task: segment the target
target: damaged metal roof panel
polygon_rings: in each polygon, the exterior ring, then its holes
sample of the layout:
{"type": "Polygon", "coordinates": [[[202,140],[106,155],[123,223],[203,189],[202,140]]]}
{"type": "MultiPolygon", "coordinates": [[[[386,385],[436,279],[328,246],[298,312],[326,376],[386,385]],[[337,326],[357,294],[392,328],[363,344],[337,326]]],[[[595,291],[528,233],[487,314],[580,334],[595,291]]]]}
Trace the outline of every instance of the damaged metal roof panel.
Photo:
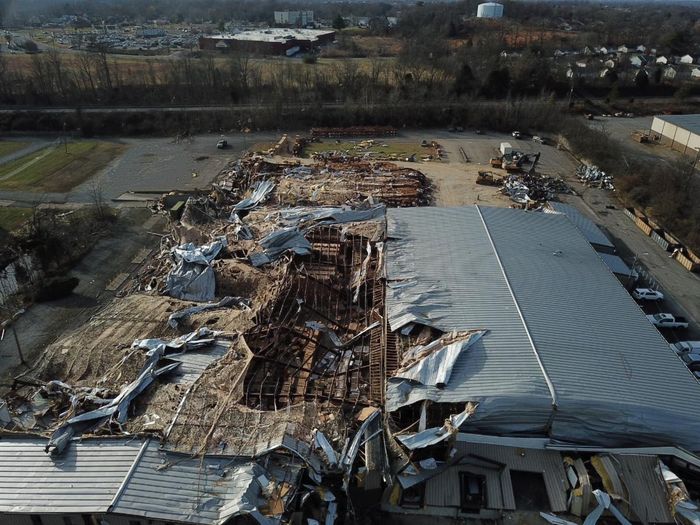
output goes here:
{"type": "Polygon", "coordinates": [[[476,209],[471,208],[399,208],[387,210],[389,240],[386,253],[386,271],[388,280],[387,303],[391,328],[396,330],[411,319],[411,312],[420,312],[432,326],[446,332],[488,328],[489,333],[476,342],[456,360],[449,382],[442,388],[415,385],[406,394],[398,383],[389,384],[387,394],[387,407],[391,412],[403,405],[426,399],[442,402],[479,401],[479,408],[469,424],[471,428],[535,431],[544,429],[551,410],[551,396],[530,344],[526,329],[521,320],[476,209]],[[409,286],[401,286],[407,279],[409,286]],[[404,318],[398,325],[397,318],[404,318]]]}
{"type": "Polygon", "coordinates": [[[137,466],[131,474],[112,509],[112,513],[168,521],[186,521],[191,523],[214,524],[238,512],[253,512],[258,503],[259,487],[256,480],[259,467],[252,462],[227,458],[193,457],[160,451],[157,441],[150,441],[137,466]],[[226,516],[219,515],[223,508],[226,516]]]}
{"type": "Polygon", "coordinates": [[[658,523],[674,523],[674,519],[670,512],[666,485],[661,474],[658,457],[649,455],[620,455],[612,457],[618,473],[622,479],[629,495],[630,505],[637,515],[635,521],[658,523]]]}
{"type": "Polygon", "coordinates": [[[700,417],[697,413],[700,397],[697,381],[673,352],[660,334],[648,321],[643,312],[569,220],[561,216],[498,208],[479,208],[545,369],[554,385],[558,399],[558,409],[553,421],[552,436],[560,440],[614,446],[628,445],[677,444],[693,450],[700,450],[700,417]]]}
{"type": "Polygon", "coordinates": [[[231,342],[223,339],[217,339],[213,344],[207,347],[200,349],[191,350],[181,354],[166,356],[170,360],[182,363],[174,372],[169,382],[180,384],[188,384],[192,383],[198,379],[206,368],[225,355],[229,350],[231,346],[231,342]]]}
{"type": "Polygon", "coordinates": [[[0,512],[23,514],[89,514],[106,512],[132,466],[139,456],[143,441],[139,439],[88,439],[68,448],[64,454],[56,459],[44,453],[45,438],[1,438],[0,445],[0,512]]]}
{"type": "MultiPolygon", "coordinates": [[[[553,201],[549,201],[547,205],[555,212],[563,214],[576,226],[589,243],[608,247],[615,249],[614,245],[597,225],[574,207],[568,204],[553,201]]],[[[550,212],[545,207],[545,212],[550,212]]]]}

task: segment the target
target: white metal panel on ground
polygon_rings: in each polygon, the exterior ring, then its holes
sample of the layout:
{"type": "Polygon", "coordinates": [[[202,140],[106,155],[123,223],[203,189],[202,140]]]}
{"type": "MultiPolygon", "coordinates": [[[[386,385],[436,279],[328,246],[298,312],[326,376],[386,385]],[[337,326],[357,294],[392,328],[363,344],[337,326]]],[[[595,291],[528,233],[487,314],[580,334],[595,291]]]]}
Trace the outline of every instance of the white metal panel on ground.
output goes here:
{"type": "Polygon", "coordinates": [[[548,205],[553,211],[566,215],[571,222],[575,225],[588,241],[589,243],[607,247],[614,248],[614,245],[597,225],[574,207],[568,204],[550,201],[548,205]]]}
{"type": "Polygon", "coordinates": [[[442,388],[415,386],[405,398],[401,392],[401,385],[392,381],[388,386],[386,407],[390,410],[425,399],[441,402],[479,401],[480,405],[475,415],[469,420],[473,430],[503,428],[536,431],[544,429],[551,410],[551,397],[504,277],[496,262],[490,243],[475,207],[460,208],[407,208],[387,210],[388,232],[386,267],[388,281],[387,302],[389,321],[393,329],[401,328],[396,319],[412,320],[426,315],[424,322],[446,332],[485,328],[490,331],[456,359],[449,383],[442,388]]]}
{"type": "Polygon", "coordinates": [[[554,437],[574,442],[610,445],[628,445],[677,444],[693,450],[700,450],[700,418],[696,412],[700,402],[700,391],[696,380],[674,353],[660,334],[648,321],[640,308],[609,271],[595,252],[569,221],[560,216],[498,208],[480,208],[539,354],[556,390],[558,405],[551,432],[554,437]]]}
{"type": "Polygon", "coordinates": [[[3,438],[0,442],[0,512],[35,514],[57,514],[102,513],[106,511],[138,456],[143,440],[105,439],[84,440],[78,444],[69,445],[61,456],[54,458],[44,453],[45,439],[3,438]]]}
{"type": "Polygon", "coordinates": [[[389,382],[386,407],[390,410],[425,398],[440,402],[479,401],[475,415],[462,426],[465,431],[508,433],[543,430],[552,415],[549,435],[559,440],[604,446],[680,445],[691,450],[700,450],[700,391],[697,382],[575,226],[564,216],[500,208],[468,208],[421,208],[388,210],[387,274],[389,281],[387,307],[389,320],[419,318],[444,331],[474,329],[490,330],[481,341],[457,360],[448,385],[441,389],[389,382]],[[550,379],[558,405],[552,414],[546,378],[550,379]],[[390,287],[404,279],[410,284],[396,291],[390,287]]]}

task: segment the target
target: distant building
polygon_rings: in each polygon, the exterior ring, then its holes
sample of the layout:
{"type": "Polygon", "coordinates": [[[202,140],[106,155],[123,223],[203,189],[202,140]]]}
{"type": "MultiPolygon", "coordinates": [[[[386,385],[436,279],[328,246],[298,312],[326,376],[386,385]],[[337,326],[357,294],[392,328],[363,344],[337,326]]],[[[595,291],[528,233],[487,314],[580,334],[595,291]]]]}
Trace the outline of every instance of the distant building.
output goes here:
{"type": "Polygon", "coordinates": [[[660,56],[656,58],[656,64],[660,64],[664,65],[668,64],[668,59],[664,56],[660,56]]]}
{"type": "Polygon", "coordinates": [[[698,68],[693,68],[691,72],[690,76],[692,80],[700,80],[700,69],[698,68]]]}
{"type": "Polygon", "coordinates": [[[693,57],[691,55],[687,54],[683,56],[682,56],[679,61],[682,64],[692,64],[694,61],[693,57]]]}
{"type": "Polygon", "coordinates": [[[478,5],[477,10],[477,18],[499,18],[503,17],[503,13],[504,9],[503,5],[498,3],[492,2],[486,2],[478,5]]]}
{"type": "Polygon", "coordinates": [[[700,114],[687,114],[685,115],[665,115],[655,116],[652,122],[651,129],[652,133],[657,134],[660,138],[661,143],[669,146],[673,149],[689,154],[696,155],[700,148],[700,114]]]}
{"type": "Polygon", "coordinates": [[[663,78],[671,81],[675,79],[677,74],[677,70],[672,66],[667,66],[663,71],[663,78]]]}
{"type": "Polygon", "coordinates": [[[305,27],[314,23],[314,12],[311,10],[304,10],[302,11],[274,11],[274,20],[276,25],[283,26],[288,26],[305,27]]]}
{"type": "Polygon", "coordinates": [[[240,33],[202,36],[199,40],[199,47],[203,50],[220,51],[224,52],[237,51],[248,53],[272,55],[284,55],[297,47],[296,51],[305,51],[331,43],[335,40],[335,31],[329,30],[270,28],[263,30],[245,31],[240,33]]]}

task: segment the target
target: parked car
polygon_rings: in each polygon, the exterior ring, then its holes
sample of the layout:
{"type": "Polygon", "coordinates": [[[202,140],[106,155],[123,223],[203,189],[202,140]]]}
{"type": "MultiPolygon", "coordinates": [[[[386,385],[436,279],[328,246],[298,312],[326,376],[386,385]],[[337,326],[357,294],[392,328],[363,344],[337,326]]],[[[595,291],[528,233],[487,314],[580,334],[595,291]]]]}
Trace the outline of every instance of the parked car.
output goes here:
{"type": "Polygon", "coordinates": [[[676,353],[680,355],[694,353],[700,354],[700,341],[681,341],[676,343],[672,343],[670,346],[676,353]]]}
{"type": "Polygon", "coordinates": [[[635,299],[639,300],[656,301],[663,300],[664,296],[662,292],[648,288],[637,288],[633,290],[632,295],[635,299]]]}
{"type": "Polygon", "coordinates": [[[512,134],[513,137],[517,139],[520,139],[521,137],[522,136],[520,131],[513,131],[512,134]]]}
{"type": "Polygon", "coordinates": [[[700,371],[700,354],[693,353],[691,354],[684,354],[681,358],[689,369],[693,371],[700,371]]]}
{"type": "Polygon", "coordinates": [[[683,317],[679,316],[675,316],[669,313],[657,313],[659,314],[647,315],[647,317],[652,324],[659,328],[688,328],[688,321],[683,317]]]}
{"type": "Polygon", "coordinates": [[[227,147],[228,145],[227,140],[223,139],[220,139],[217,143],[217,148],[219,149],[223,149],[227,147]]]}

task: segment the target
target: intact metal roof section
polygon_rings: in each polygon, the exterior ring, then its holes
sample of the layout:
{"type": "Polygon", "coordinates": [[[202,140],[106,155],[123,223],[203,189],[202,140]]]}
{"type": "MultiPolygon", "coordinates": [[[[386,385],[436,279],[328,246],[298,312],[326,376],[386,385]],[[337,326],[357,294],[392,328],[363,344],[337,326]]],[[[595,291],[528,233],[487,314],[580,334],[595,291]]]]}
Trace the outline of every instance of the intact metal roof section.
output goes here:
{"type": "Polygon", "coordinates": [[[545,367],[556,388],[559,404],[552,431],[553,437],[574,442],[614,446],[637,444],[678,444],[693,450],[700,450],[700,418],[697,414],[700,398],[698,383],[636,304],[569,220],[558,215],[499,208],[480,208],[530,332],[545,367]]]}
{"type": "Polygon", "coordinates": [[[468,424],[475,430],[482,428],[501,429],[542,430],[551,414],[551,397],[525,329],[476,207],[462,208],[400,208],[387,210],[388,237],[385,268],[388,280],[387,307],[392,329],[398,329],[403,323],[418,319],[443,331],[485,329],[490,331],[459,357],[454,366],[449,383],[442,389],[417,385],[407,395],[403,395],[397,382],[391,381],[387,389],[387,407],[389,411],[426,398],[440,402],[479,401],[481,406],[468,424]]]}
{"type": "Polygon", "coordinates": [[[26,439],[2,438],[0,442],[0,512],[31,514],[89,514],[106,512],[138,455],[142,444],[142,440],[106,439],[83,440],[68,447],[61,456],[54,458],[44,453],[45,439],[26,439]]]}
{"type": "Polygon", "coordinates": [[[552,201],[547,204],[556,212],[564,214],[568,217],[571,222],[575,225],[588,241],[589,243],[607,247],[614,248],[614,245],[597,225],[572,206],[567,204],[552,201]]]}
{"type": "Polygon", "coordinates": [[[663,121],[682,128],[696,134],[700,134],[700,114],[688,114],[684,115],[658,115],[655,117],[663,121]]]}
{"type": "Polygon", "coordinates": [[[602,253],[598,253],[598,254],[610,271],[615,274],[625,276],[632,276],[632,271],[621,258],[615,255],[602,253]]]}
{"type": "Polygon", "coordinates": [[[168,521],[184,521],[201,524],[215,524],[244,509],[251,510],[241,498],[246,495],[250,504],[255,507],[260,487],[256,479],[256,465],[250,462],[225,458],[196,458],[159,451],[158,443],[153,441],[149,444],[112,509],[112,513],[168,521]]]}

